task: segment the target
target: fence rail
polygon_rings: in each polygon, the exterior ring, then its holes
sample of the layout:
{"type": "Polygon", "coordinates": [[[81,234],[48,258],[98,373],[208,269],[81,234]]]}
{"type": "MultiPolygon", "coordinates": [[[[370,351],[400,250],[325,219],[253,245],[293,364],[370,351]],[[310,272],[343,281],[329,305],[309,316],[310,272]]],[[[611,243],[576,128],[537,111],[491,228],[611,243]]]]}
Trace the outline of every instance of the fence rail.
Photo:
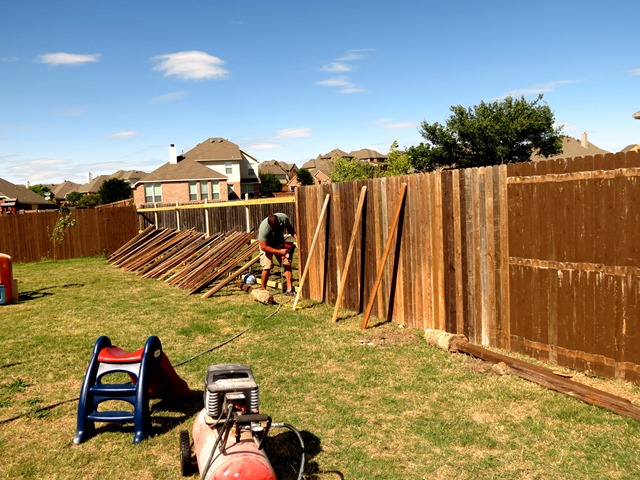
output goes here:
{"type": "Polygon", "coordinates": [[[416,328],[434,328],[467,335],[472,343],[514,350],[574,368],[612,377],[640,381],[640,350],[636,347],[640,336],[640,196],[640,154],[631,153],[497,166],[301,188],[296,191],[301,261],[304,266],[325,194],[331,195],[327,227],[313,255],[303,295],[314,300],[335,302],[342,274],[349,276],[341,305],[361,313],[372,295],[376,295],[373,315],[416,328]],[[359,193],[362,186],[368,186],[361,240],[356,244],[350,270],[342,272],[359,193]],[[380,265],[401,183],[407,183],[407,198],[387,265],[380,265]],[[371,290],[379,269],[383,269],[382,283],[377,294],[371,290]]]}

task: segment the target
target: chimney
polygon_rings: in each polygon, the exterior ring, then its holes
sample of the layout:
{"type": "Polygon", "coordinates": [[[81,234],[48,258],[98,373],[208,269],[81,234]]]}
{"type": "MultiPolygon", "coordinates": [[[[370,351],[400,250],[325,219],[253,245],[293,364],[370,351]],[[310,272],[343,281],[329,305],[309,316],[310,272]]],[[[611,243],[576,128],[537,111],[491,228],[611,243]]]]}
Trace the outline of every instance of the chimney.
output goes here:
{"type": "Polygon", "coordinates": [[[88,172],[88,174],[87,179],[88,179],[87,183],[91,183],[93,181],[93,177],[91,172],[88,172]]]}
{"type": "Polygon", "coordinates": [[[587,133],[585,132],[583,132],[581,138],[581,146],[584,148],[588,148],[588,140],[587,133]]]}
{"type": "Polygon", "coordinates": [[[169,147],[169,163],[173,164],[177,164],[178,163],[177,158],[177,154],[175,144],[170,144],[169,147]]]}

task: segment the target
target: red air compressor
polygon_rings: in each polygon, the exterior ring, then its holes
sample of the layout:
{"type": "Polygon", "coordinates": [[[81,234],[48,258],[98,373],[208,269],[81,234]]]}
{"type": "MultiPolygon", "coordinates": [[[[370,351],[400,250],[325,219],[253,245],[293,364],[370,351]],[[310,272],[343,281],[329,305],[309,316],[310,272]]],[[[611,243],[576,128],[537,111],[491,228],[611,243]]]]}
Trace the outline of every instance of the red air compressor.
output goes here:
{"type": "Polygon", "coordinates": [[[186,430],[180,432],[181,470],[183,476],[189,476],[196,464],[202,480],[236,479],[241,480],[276,480],[276,475],[264,449],[268,434],[271,428],[289,428],[297,437],[302,450],[298,479],[302,479],[305,461],[305,449],[303,440],[298,431],[290,425],[282,423],[273,423],[270,417],[259,412],[259,390],[249,366],[237,364],[210,365],[206,373],[204,399],[205,407],[197,416],[192,430],[193,445],[186,430]],[[192,450],[195,454],[195,462],[192,456],[192,450]]]}

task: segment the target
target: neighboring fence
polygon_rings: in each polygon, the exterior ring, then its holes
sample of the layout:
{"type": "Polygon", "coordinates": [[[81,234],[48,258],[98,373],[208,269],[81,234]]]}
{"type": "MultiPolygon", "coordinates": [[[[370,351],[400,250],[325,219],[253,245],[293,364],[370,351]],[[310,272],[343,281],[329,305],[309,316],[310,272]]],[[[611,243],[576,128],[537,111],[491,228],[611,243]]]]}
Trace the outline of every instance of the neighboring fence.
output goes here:
{"type": "Polygon", "coordinates": [[[72,210],[72,217],[75,221],[75,226],[69,228],[65,231],[62,243],[55,246],[51,240],[51,235],[59,217],[58,211],[0,216],[0,253],[9,254],[14,262],[31,262],[46,259],[63,259],[104,254],[108,255],[132,238],[138,233],[137,228],[136,211],[134,207],[118,207],[105,209],[82,209],[72,210]]]}
{"type": "Polygon", "coordinates": [[[272,213],[279,212],[287,214],[291,219],[295,219],[295,197],[285,197],[283,198],[275,198],[228,202],[189,204],[151,208],[139,208],[139,229],[143,230],[150,225],[154,225],[158,228],[171,228],[181,230],[193,229],[210,235],[217,232],[246,231],[257,230],[262,220],[272,213]]]}
{"type": "Polygon", "coordinates": [[[372,313],[378,317],[417,328],[434,328],[467,335],[473,343],[522,352],[578,369],[640,381],[640,350],[637,346],[640,333],[640,195],[640,154],[631,153],[470,169],[301,188],[296,190],[297,203],[301,268],[305,264],[325,194],[331,195],[326,232],[318,238],[303,293],[304,297],[335,303],[341,275],[349,276],[342,306],[361,313],[370,299],[403,181],[408,187],[400,222],[372,313]],[[353,226],[358,197],[363,184],[368,187],[362,234],[357,240],[349,272],[342,272],[353,226]]]}

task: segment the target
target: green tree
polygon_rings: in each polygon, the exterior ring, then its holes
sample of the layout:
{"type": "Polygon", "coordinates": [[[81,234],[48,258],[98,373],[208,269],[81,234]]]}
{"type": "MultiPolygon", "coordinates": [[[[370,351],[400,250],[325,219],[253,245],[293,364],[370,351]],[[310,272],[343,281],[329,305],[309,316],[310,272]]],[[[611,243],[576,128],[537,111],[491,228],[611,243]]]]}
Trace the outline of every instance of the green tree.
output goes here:
{"type": "Polygon", "coordinates": [[[38,185],[29,186],[28,188],[39,195],[46,198],[46,197],[48,193],[49,199],[53,200],[54,199],[54,195],[50,189],[50,188],[41,184],[36,184],[38,185]]]}
{"type": "Polygon", "coordinates": [[[410,157],[406,151],[399,150],[397,141],[394,141],[390,147],[389,153],[387,157],[387,167],[385,172],[385,176],[390,176],[405,175],[410,173],[412,169],[412,166],[410,157]]]}
{"type": "Polygon", "coordinates": [[[103,182],[99,188],[98,193],[100,196],[102,205],[128,199],[133,197],[133,192],[130,183],[125,180],[117,178],[112,178],[103,182]]]}
{"type": "Polygon", "coordinates": [[[302,168],[298,170],[297,175],[298,180],[302,186],[308,186],[315,185],[315,182],[313,177],[311,173],[308,169],[304,168],[302,168]]]}
{"type": "Polygon", "coordinates": [[[94,207],[103,203],[100,195],[96,193],[97,194],[86,194],[78,201],[77,206],[80,207],[94,207]]]}
{"type": "Polygon", "coordinates": [[[477,167],[529,161],[533,153],[550,156],[561,152],[561,127],[554,128],[554,116],[550,108],[543,101],[543,95],[539,95],[535,101],[527,102],[524,97],[517,99],[511,97],[490,103],[481,102],[478,106],[467,108],[458,105],[450,108],[452,114],[445,124],[422,122],[420,132],[426,142],[406,150],[416,171],[428,171],[443,167],[456,168],[477,167]]]}
{"type": "Polygon", "coordinates": [[[72,206],[77,206],[81,199],[83,198],[84,194],[81,193],[76,191],[72,191],[67,194],[66,197],[67,202],[72,206]]]}
{"type": "Polygon", "coordinates": [[[261,185],[260,188],[261,194],[268,196],[270,196],[275,192],[280,192],[282,189],[282,185],[280,181],[275,174],[271,173],[260,173],[259,176],[261,185]]]}
{"type": "Polygon", "coordinates": [[[353,158],[347,158],[337,157],[333,159],[333,169],[330,176],[332,182],[342,182],[375,178],[381,176],[379,168],[369,163],[363,162],[353,158]]]}
{"type": "Polygon", "coordinates": [[[76,220],[71,218],[72,214],[67,205],[63,204],[59,209],[56,224],[52,231],[48,225],[47,230],[50,236],[50,240],[53,246],[53,253],[54,261],[56,258],[56,248],[64,242],[65,235],[68,229],[76,225],[76,220]]]}

